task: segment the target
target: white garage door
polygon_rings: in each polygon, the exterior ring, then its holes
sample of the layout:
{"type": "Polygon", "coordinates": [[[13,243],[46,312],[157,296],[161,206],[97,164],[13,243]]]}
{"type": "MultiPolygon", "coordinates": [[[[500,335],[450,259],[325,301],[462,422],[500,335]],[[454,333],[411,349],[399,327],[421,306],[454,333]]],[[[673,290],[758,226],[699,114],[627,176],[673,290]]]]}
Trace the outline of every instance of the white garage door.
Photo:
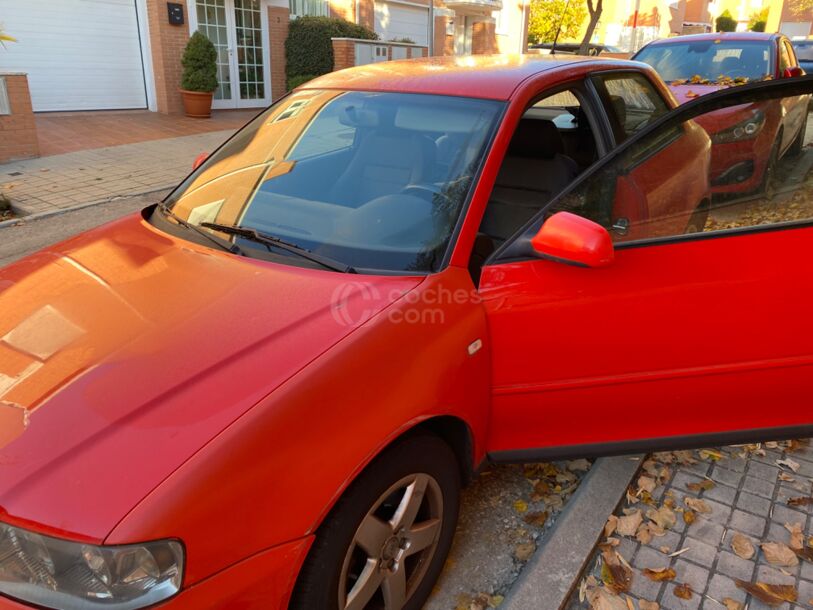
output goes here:
{"type": "Polygon", "coordinates": [[[811,22],[781,22],[779,30],[780,32],[791,38],[795,36],[806,37],[811,33],[811,22]]]}
{"type": "Polygon", "coordinates": [[[0,18],[7,33],[15,37],[19,42],[6,44],[5,50],[0,49],[0,67],[5,70],[28,72],[34,111],[146,108],[146,97],[135,0],[0,0],[0,18]]]}
{"type": "Polygon", "coordinates": [[[401,39],[407,38],[420,45],[428,45],[428,9],[390,2],[381,2],[375,1],[375,30],[383,40],[401,39]]]}

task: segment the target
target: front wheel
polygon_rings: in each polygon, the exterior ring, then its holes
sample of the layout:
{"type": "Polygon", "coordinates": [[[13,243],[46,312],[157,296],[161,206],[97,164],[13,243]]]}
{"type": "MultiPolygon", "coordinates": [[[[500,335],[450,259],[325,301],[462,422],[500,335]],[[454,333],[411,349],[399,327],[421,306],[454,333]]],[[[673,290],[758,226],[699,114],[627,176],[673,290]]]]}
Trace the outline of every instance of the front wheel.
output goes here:
{"type": "Polygon", "coordinates": [[[803,149],[806,132],[807,123],[806,119],[802,121],[802,125],[797,136],[793,142],[788,150],[788,154],[794,157],[799,155],[802,153],[803,149]]]}
{"type": "Polygon", "coordinates": [[[320,529],[300,575],[290,606],[294,610],[419,610],[429,595],[448,554],[458,516],[460,485],[460,473],[455,454],[446,443],[434,435],[420,434],[403,439],[388,449],[363,472],[339,501],[320,529]]]}

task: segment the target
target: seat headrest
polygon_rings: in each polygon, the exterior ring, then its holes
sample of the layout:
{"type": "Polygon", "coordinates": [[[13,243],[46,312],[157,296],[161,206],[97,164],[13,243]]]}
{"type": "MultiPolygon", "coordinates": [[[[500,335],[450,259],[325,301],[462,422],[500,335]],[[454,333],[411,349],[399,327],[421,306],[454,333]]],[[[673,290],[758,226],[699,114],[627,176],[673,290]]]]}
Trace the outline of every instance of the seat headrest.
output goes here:
{"type": "Polygon", "coordinates": [[[563,152],[564,148],[560,133],[552,121],[527,118],[522,118],[509,145],[508,154],[512,156],[536,158],[552,158],[563,152]]]}
{"type": "Polygon", "coordinates": [[[618,95],[610,95],[610,101],[619,124],[622,128],[626,125],[627,110],[627,106],[624,98],[618,95]]]}

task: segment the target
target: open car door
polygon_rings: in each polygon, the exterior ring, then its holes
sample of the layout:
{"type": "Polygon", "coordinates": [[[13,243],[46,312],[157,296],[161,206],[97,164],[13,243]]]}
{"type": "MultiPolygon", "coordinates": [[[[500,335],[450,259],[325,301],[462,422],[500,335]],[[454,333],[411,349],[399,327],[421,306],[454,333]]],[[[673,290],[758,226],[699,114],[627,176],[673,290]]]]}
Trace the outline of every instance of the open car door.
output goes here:
{"type": "MultiPolygon", "coordinates": [[[[772,155],[771,119],[789,98],[806,105],[813,90],[813,76],[739,86],[693,100],[642,128],[608,156],[593,166],[485,261],[479,287],[487,312],[493,355],[493,405],[488,451],[492,458],[514,460],[611,453],[810,435],[813,431],[810,398],[813,373],[813,149],[808,143],[799,154],[772,155]],[[721,193],[715,185],[727,180],[756,183],[751,190],[721,193]]],[[[790,136],[805,138],[804,129],[790,136]]]]}

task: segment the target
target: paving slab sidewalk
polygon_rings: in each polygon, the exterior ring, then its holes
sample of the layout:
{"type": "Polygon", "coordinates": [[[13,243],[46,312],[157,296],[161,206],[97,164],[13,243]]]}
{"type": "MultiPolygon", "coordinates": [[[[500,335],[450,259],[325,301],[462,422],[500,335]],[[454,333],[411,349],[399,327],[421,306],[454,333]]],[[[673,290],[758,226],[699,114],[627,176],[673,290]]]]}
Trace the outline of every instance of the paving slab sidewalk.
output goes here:
{"type": "Polygon", "coordinates": [[[650,493],[651,481],[642,481],[631,489],[628,499],[614,515],[618,518],[643,516],[643,523],[632,536],[616,531],[594,553],[584,581],[581,599],[577,591],[569,601],[569,610],[592,607],[642,610],[656,608],[646,602],[655,603],[666,610],[726,610],[726,602],[733,608],[767,610],[769,606],[749,594],[737,581],[775,585],[790,585],[797,598],[794,603],[776,603],[780,610],[809,609],[813,603],[813,563],[801,558],[782,565],[772,562],[760,545],[770,542],[791,545],[790,527],[800,528],[803,538],[802,545],[809,550],[813,510],[811,479],[813,475],[813,449],[807,440],[791,442],[717,448],[692,452],[654,454],[645,464],[641,474],[658,483],[650,493]],[[608,570],[601,567],[618,552],[620,564],[629,566],[631,582],[618,596],[607,583],[608,570]],[[733,537],[739,534],[749,540],[754,550],[753,557],[743,558],[732,547],[733,537]],[[673,569],[673,578],[657,583],[643,573],[647,570],[673,569]],[[649,527],[653,517],[667,525],[664,529],[649,527]],[[693,513],[688,523],[682,516],[688,511],[693,513]],[[678,585],[689,585],[690,590],[677,590],[678,585]]]}
{"type": "Polygon", "coordinates": [[[231,129],[221,131],[86,150],[28,160],[16,161],[0,165],[0,194],[4,194],[11,200],[13,208],[18,215],[24,215],[64,210],[91,203],[106,201],[118,197],[136,195],[174,186],[190,172],[192,162],[202,152],[212,151],[235,131],[231,129]]]}

